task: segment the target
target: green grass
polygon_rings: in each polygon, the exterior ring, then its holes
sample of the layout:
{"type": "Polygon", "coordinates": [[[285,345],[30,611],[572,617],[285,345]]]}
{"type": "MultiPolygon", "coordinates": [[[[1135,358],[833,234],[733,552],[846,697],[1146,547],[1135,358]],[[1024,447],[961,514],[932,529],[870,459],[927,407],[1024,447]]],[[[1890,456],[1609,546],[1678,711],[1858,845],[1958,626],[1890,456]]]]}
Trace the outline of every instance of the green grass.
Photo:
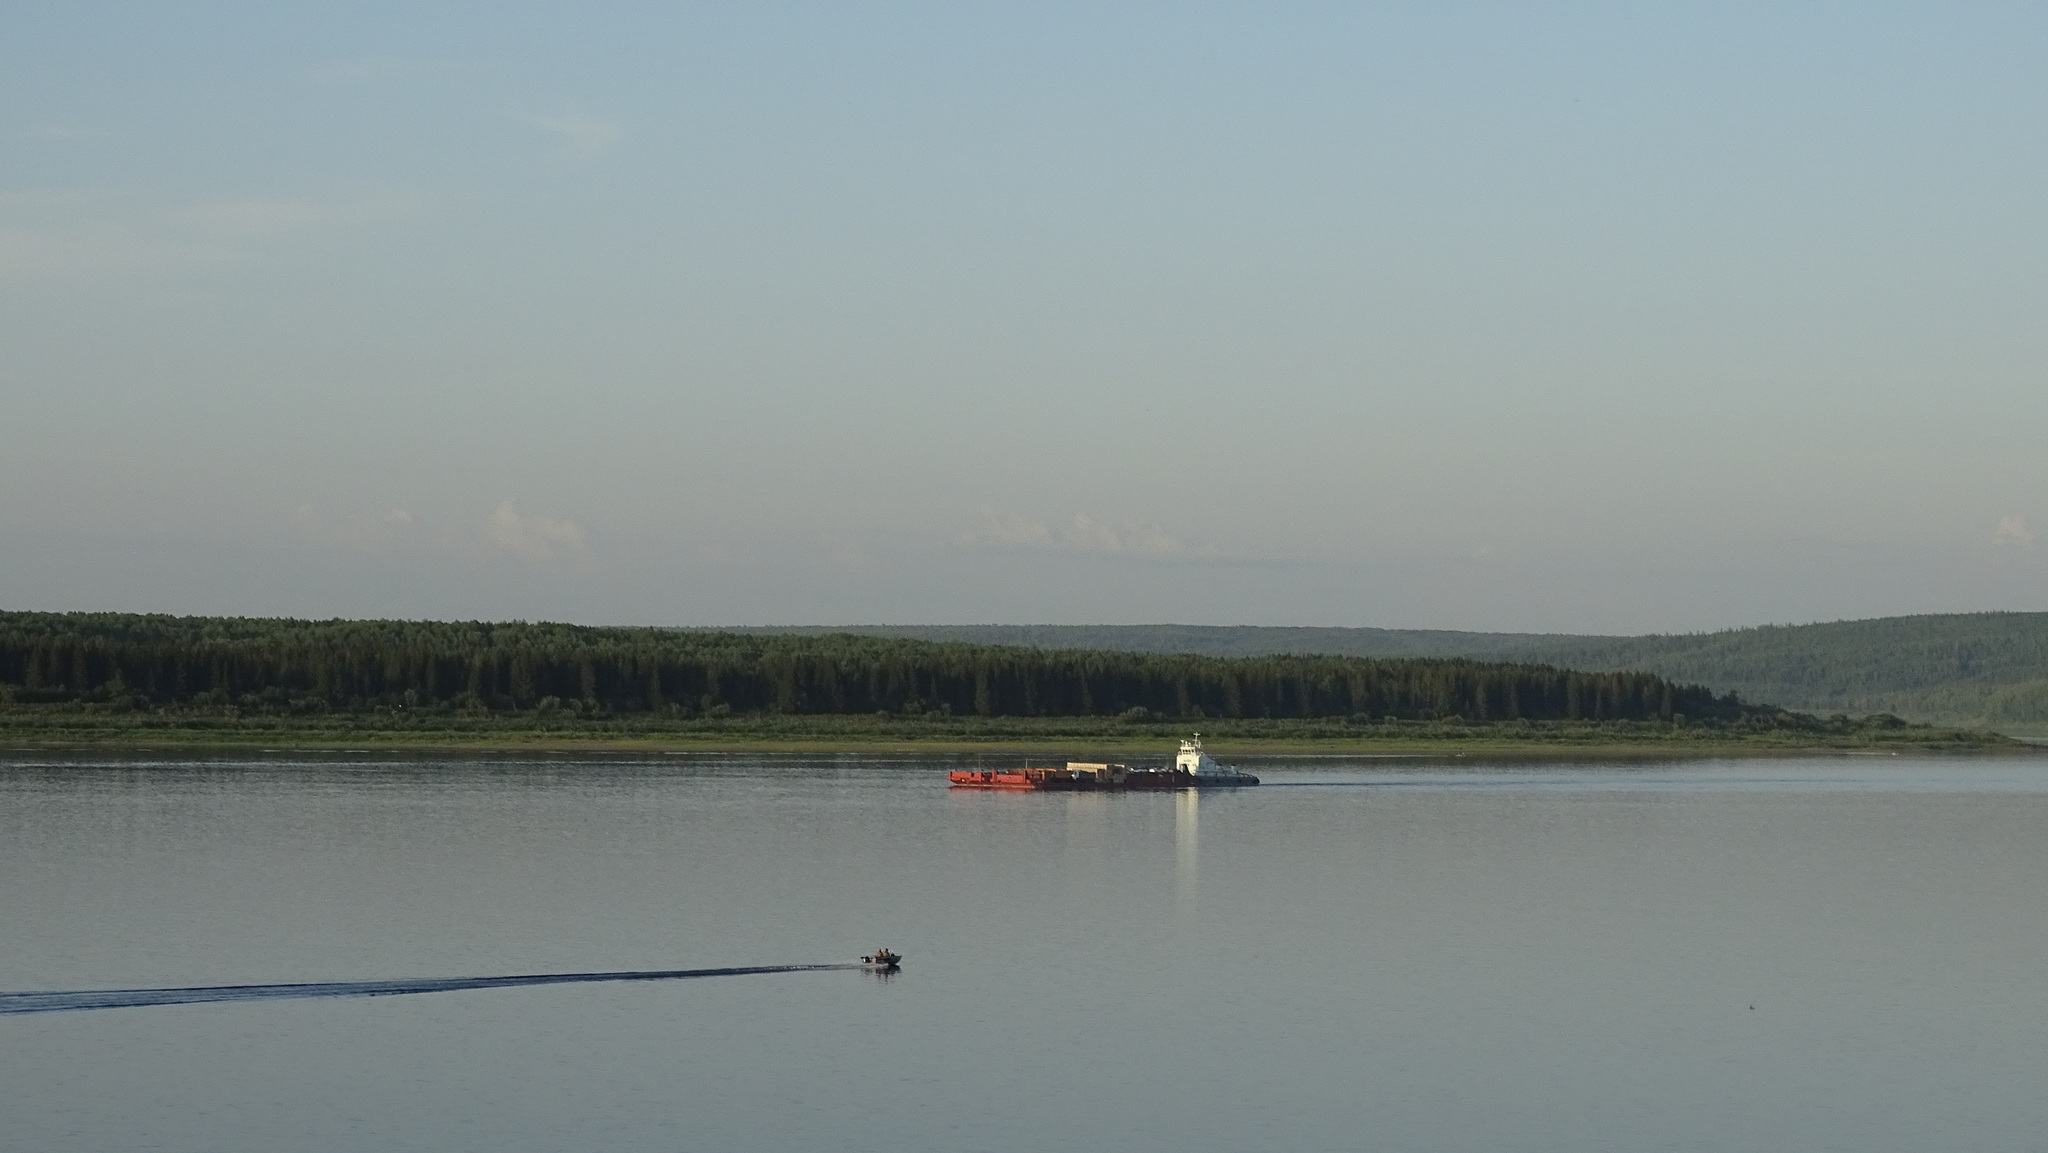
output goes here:
{"type": "Polygon", "coordinates": [[[766,715],[689,719],[647,714],[593,719],[560,712],[500,713],[397,709],[312,715],[246,714],[234,709],[121,711],[104,705],[16,705],[0,708],[0,747],[185,747],[575,750],[579,749],[737,751],[920,750],[934,752],[1004,751],[1085,757],[1110,756],[1164,761],[1188,732],[1199,729],[1212,747],[1230,753],[1362,752],[1668,754],[1850,750],[2019,750],[2029,747],[1986,732],[1953,728],[1795,718],[1764,725],[1678,726],[1653,722],[1570,722],[1478,724],[1455,722],[1354,723],[1340,720],[1191,720],[1135,723],[1113,718],[977,718],[856,715],[766,715]]]}

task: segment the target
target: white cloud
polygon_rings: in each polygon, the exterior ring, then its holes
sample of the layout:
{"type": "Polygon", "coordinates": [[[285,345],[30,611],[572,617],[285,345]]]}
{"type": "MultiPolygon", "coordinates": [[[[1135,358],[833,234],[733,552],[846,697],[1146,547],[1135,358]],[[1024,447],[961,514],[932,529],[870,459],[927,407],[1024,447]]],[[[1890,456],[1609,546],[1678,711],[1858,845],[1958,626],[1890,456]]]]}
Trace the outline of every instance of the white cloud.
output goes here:
{"type": "Polygon", "coordinates": [[[879,569],[879,565],[875,558],[859,548],[849,545],[837,545],[832,551],[832,564],[849,572],[863,575],[873,573],[879,569]]]}
{"type": "Polygon", "coordinates": [[[1043,523],[1020,515],[998,513],[994,508],[984,506],[981,511],[984,523],[981,531],[963,534],[963,543],[986,543],[1023,547],[1051,547],[1059,544],[1050,527],[1043,523]]]}
{"type": "Polygon", "coordinates": [[[1024,516],[1002,513],[984,506],[982,530],[962,535],[964,543],[1128,557],[1138,559],[1182,559],[1210,556],[1213,550],[1192,550],[1185,542],[1155,525],[1114,524],[1077,511],[1067,523],[1052,525],[1024,516]]]}
{"type": "Polygon", "coordinates": [[[484,537],[487,542],[529,564],[547,564],[559,558],[581,563],[587,560],[588,552],[583,531],[574,521],[539,515],[525,515],[519,512],[514,501],[508,498],[501,502],[485,523],[484,537]]]}
{"type": "Polygon", "coordinates": [[[202,271],[253,259],[263,244],[288,235],[363,225],[418,214],[418,201],[400,196],[330,201],[250,199],[201,203],[174,208],[150,207],[125,198],[91,193],[31,193],[0,196],[0,277],[15,280],[65,280],[202,271]]]}
{"type": "Polygon", "coordinates": [[[564,565],[578,571],[588,568],[590,555],[583,529],[571,519],[521,513],[515,501],[509,498],[501,501],[476,530],[437,529],[425,523],[408,508],[392,508],[380,514],[361,515],[331,514],[313,503],[302,504],[293,512],[293,527],[301,538],[331,547],[377,554],[422,550],[445,557],[475,557],[503,553],[535,567],[564,565]]]}
{"type": "Polygon", "coordinates": [[[2007,547],[2028,548],[2036,543],[2036,534],[2022,514],[2010,513],[2000,517],[1994,530],[1993,539],[1996,545],[2007,547]]]}
{"type": "Polygon", "coordinates": [[[217,266],[241,260],[241,253],[219,245],[143,235],[119,227],[87,226],[0,227],[0,278],[23,280],[59,280],[119,274],[150,273],[217,266]]]}
{"type": "Polygon", "coordinates": [[[367,55],[333,61],[311,69],[309,73],[314,80],[329,83],[362,83],[405,76],[466,71],[472,66],[460,61],[399,55],[367,55]]]}
{"type": "Polygon", "coordinates": [[[387,197],[374,199],[326,203],[320,202],[252,199],[201,204],[172,212],[169,217],[175,224],[195,232],[223,239],[253,239],[399,218],[417,213],[417,203],[409,198],[387,197]]]}
{"type": "Polygon", "coordinates": [[[179,210],[171,214],[171,219],[180,226],[209,235],[231,238],[259,237],[329,227],[336,219],[332,210],[314,203],[252,200],[201,205],[179,210]]]}
{"type": "Polygon", "coordinates": [[[609,151],[623,135],[623,129],[614,122],[581,114],[565,114],[555,116],[535,117],[531,122],[534,126],[562,137],[568,142],[570,155],[578,159],[591,159],[609,151]]]}
{"type": "Polygon", "coordinates": [[[294,513],[294,526],[302,536],[322,543],[365,552],[385,552],[400,544],[419,538],[417,521],[409,510],[393,509],[378,517],[333,516],[310,503],[301,505],[294,513]]]}
{"type": "Polygon", "coordinates": [[[1077,511],[1062,533],[1065,543],[1078,550],[1157,557],[1178,556],[1189,552],[1186,545],[1176,537],[1153,525],[1114,525],[1101,521],[1077,511]]]}

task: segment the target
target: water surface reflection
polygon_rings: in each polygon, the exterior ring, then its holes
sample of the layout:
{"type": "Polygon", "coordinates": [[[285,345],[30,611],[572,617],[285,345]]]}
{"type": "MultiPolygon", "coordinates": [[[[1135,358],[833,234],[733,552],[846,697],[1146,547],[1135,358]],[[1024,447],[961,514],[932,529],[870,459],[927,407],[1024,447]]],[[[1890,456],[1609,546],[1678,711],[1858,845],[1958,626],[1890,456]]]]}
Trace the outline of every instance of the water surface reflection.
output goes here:
{"type": "Polygon", "coordinates": [[[128,988],[763,965],[837,959],[891,944],[909,956],[901,975],[488,989],[447,996],[197,1005],[0,1018],[0,1096],[13,1146],[28,1149],[987,1149],[2016,1149],[2048,1126],[2039,1038],[2047,1029],[2048,774],[2039,760],[1878,758],[1593,765],[1306,761],[1247,762],[1269,785],[1218,794],[960,795],[934,759],[833,757],[87,759],[29,754],[0,770],[0,968],[6,989],[128,988]]]}

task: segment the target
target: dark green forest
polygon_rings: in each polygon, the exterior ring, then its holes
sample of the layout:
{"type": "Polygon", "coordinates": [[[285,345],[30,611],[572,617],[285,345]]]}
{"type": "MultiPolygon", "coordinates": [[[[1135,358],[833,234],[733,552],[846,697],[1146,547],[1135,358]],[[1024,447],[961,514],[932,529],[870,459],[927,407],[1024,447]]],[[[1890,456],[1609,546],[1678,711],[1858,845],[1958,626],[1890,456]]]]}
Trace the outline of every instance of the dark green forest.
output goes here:
{"type": "Polygon", "coordinates": [[[115,614],[0,613],[0,701],[28,705],[79,703],[121,711],[189,707],[292,713],[377,709],[680,716],[881,714],[930,717],[1304,718],[1381,720],[1722,722],[1775,716],[1780,711],[1637,671],[1578,672],[1538,664],[1319,655],[1216,656],[1036,648],[839,634],[807,635],[585,627],[543,623],[299,620],[115,614]]]}
{"type": "Polygon", "coordinates": [[[968,643],[1234,656],[1306,653],[1370,657],[1462,658],[1484,662],[1525,662],[1588,670],[1638,670],[1754,700],[1820,713],[1892,713],[1916,720],[2001,725],[2048,724],[2048,613],[1999,612],[1906,616],[1798,625],[1778,625],[1700,633],[1618,636],[1375,629],[1236,626],[864,626],[847,632],[968,643]]]}

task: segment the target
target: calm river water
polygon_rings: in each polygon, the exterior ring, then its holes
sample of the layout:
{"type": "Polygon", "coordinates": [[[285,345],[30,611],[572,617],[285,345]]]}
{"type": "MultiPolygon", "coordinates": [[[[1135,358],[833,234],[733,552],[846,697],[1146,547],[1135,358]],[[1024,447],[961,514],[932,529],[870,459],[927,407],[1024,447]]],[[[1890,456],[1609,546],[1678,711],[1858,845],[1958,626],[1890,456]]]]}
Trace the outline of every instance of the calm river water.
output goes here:
{"type": "Polygon", "coordinates": [[[1247,762],[1269,785],[1223,796],[949,793],[940,760],[843,757],[92,759],[13,753],[0,761],[0,991],[25,991],[794,964],[843,960],[885,944],[908,956],[898,977],[846,971],[0,1016],[0,1148],[28,1151],[1083,1150],[2011,1150],[2040,1148],[2048,1111],[2048,760],[1881,757],[1548,767],[1390,760],[1247,762]]]}

